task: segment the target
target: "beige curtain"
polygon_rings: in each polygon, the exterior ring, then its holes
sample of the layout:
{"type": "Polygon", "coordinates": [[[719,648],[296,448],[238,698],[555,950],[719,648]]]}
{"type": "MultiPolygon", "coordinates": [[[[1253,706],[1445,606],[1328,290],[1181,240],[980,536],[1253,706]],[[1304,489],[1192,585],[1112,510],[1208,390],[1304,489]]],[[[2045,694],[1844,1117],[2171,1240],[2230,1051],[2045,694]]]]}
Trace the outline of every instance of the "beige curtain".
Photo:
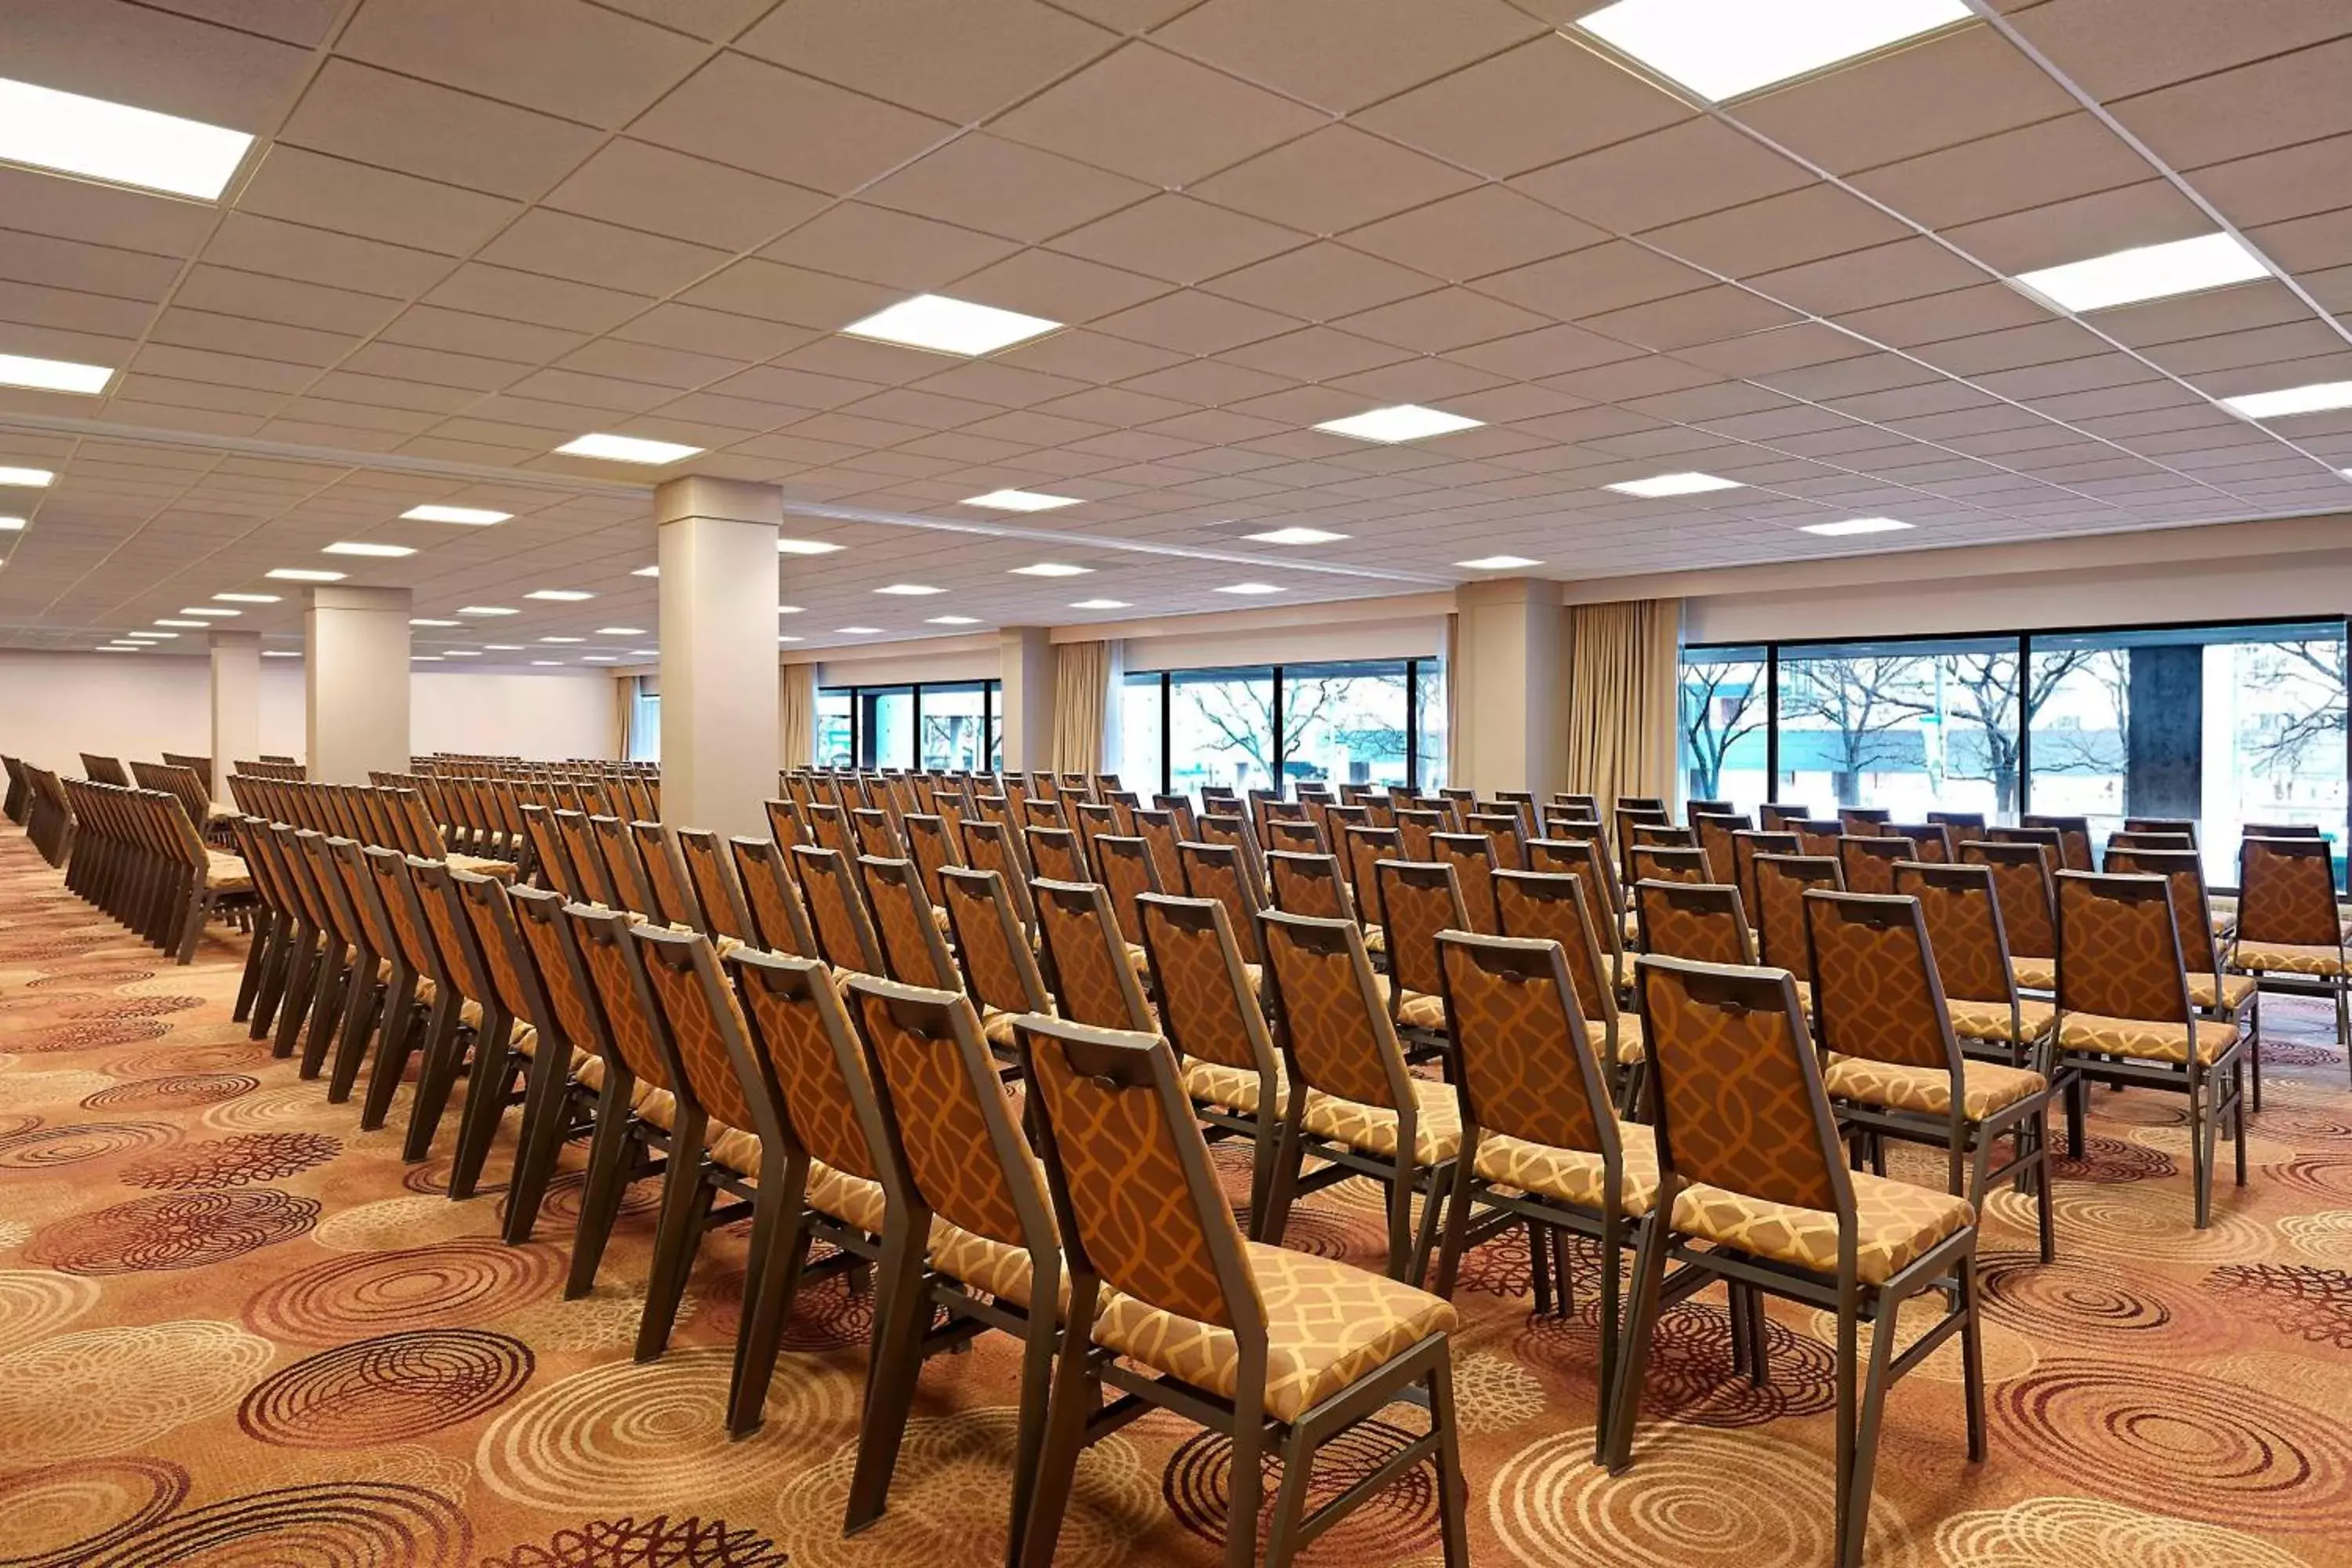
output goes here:
{"type": "Polygon", "coordinates": [[[610,754],[615,760],[628,760],[632,746],[638,677],[622,676],[614,679],[614,740],[610,754]]]}
{"type": "Polygon", "coordinates": [[[808,663],[784,665],[780,684],[780,710],[781,768],[803,768],[814,764],[817,666],[808,663]]]}
{"type": "Polygon", "coordinates": [[[1618,795],[1675,796],[1680,600],[1661,599],[1574,605],[1567,610],[1566,653],[1567,770],[1570,790],[1595,794],[1605,805],[1618,795]]]}
{"type": "Polygon", "coordinates": [[[1116,641],[1087,641],[1055,645],[1055,678],[1053,767],[1055,772],[1104,772],[1112,766],[1108,744],[1113,733],[1112,704],[1116,698],[1121,647],[1116,641]]]}

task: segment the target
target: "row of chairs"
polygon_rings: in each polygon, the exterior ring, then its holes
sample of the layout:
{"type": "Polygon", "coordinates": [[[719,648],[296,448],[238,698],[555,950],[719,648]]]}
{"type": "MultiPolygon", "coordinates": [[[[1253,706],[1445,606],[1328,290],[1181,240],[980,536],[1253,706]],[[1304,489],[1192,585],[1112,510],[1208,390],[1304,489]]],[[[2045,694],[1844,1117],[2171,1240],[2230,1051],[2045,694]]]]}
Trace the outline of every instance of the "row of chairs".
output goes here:
{"type": "Polygon", "coordinates": [[[59,784],[69,841],[64,862],[66,887],[182,963],[190,963],[207,921],[240,910],[251,902],[253,882],[241,858],[209,848],[192,824],[182,799],[173,793],[73,779],[59,784]]]}

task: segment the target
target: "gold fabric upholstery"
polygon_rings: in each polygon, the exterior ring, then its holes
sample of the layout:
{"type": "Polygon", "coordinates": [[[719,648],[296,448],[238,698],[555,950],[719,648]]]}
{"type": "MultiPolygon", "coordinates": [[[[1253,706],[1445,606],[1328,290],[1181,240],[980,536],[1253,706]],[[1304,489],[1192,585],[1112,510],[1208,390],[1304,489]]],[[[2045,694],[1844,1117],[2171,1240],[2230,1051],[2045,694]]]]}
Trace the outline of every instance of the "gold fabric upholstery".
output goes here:
{"type": "Polygon", "coordinates": [[[254,885],[252,876],[243,858],[236,855],[209,849],[205,852],[207,885],[215,892],[237,892],[250,890],[254,885]]]}
{"type": "Polygon", "coordinates": [[[2021,989],[2049,992],[2056,990],[2057,969],[2055,957],[2012,957],[2010,963],[2016,985],[2021,989]]]}
{"type": "MultiPolygon", "coordinates": [[[[1260,1110],[1262,1080],[1257,1071],[1227,1066],[1198,1058],[1184,1058],[1181,1075],[1186,1093],[1195,1100],[1255,1116],[1260,1110]]],[[[1288,1089],[1287,1075],[1278,1062],[1276,1070],[1276,1092],[1278,1100],[1286,1100],[1288,1089]]]]}
{"type": "Polygon", "coordinates": [[[2111,1017],[2082,1013],[2068,1013],[2061,1023],[2058,1041],[2062,1049],[2100,1053],[2154,1062],[2185,1063],[2189,1060],[2192,1030],[2198,1059],[2207,1065],[2218,1059],[2239,1038],[2236,1025],[2222,1020],[2200,1020],[2189,1025],[2111,1017]]]}
{"type": "MultiPolygon", "coordinates": [[[[935,1217],[930,1240],[930,1262],[933,1269],[964,1284],[1026,1309],[1030,1305],[1034,1282],[1033,1258],[1025,1247],[1000,1242],[935,1217]]],[[[1060,1295],[1066,1304],[1069,1279],[1066,1271],[1061,1277],[1060,1295]]]]}
{"type": "MultiPolygon", "coordinates": [[[[1943,1070],[1831,1054],[1823,1064],[1823,1088],[1834,1098],[1892,1110],[1943,1117],[1950,1113],[1950,1077],[1943,1070]]],[[[1962,1061],[1962,1114],[1967,1121],[1978,1121],[2042,1091],[2048,1085],[2041,1073],[1984,1061],[1962,1061]]]]}
{"type": "MultiPolygon", "coordinates": [[[[1617,1041],[1615,1065],[1627,1066],[1642,1063],[1646,1058],[1645,1037],[1641,1016],[1629,1012],[1620,1012],[1617,1016],[1617,1041]]],[[[1583,1026],[1588,1043],[1596,1053],[1604,1051],[1607,1041],[1607,1025],[1601,1021],[1587,1020],[1583,1026]]]]}
{"type": "Polygon", "coordinates": [[[451,869],[491,878],[503,882],[511,882],[519,873],[519,866],[510,860],[452,853],[446,856],[446,862],[451,869]]]}
{"type": "MultiPolygon", "coordinates": [[[[1391,1158],[1397,1153],[1399,1119],[1395,1110],[1341,1099],[1310,1089],[1302,1116],[1306,1131],[1377,1158],[1391,1158]]],[[[1428,1167],[1454,1158],[1459,1150],[1462,1134],[1457,1097],[1452,1086],[1412,1078],[1416,1109],[1413,1163],[1428,1167]]]]}
{"type": "Polygon", "coordinates": [[[1948,997],[1946,1005],[1955,1033],[1959,1038],[2010,1044],[2032,1044],[2045,1038],[2054,1025],[2057,1010],[2053,1003],[2021,998],[2013,1018],[2009,1004],[1948,997]]]}
{"type": "MultiPolygon", "coordinates": [[[[1677,1194],[1671,1221],[1675,1231],[1758,1257],[1834,1277],[1839,1266],[1839,1220],[1834,1213],[1768,1201],[1696,1183],[1677,1194]]],[[[1857,1278],[1864,1284],[1880,1285],[1976,1217],[1968,1200],[1857,1170],[1850,1173],[1855,1206],[1857,1278]]]]}
{"type": "Polygon", "coordinates": [[[2344,949],[2335,946],[2284,944],[2240,942],[2234,952],[2233,967],[2240,970],[2335,977],[2352,973],[2352,966],[2347,966],[2344,949]]]}
{"type": "MultiPolygon", "coordinates": [[[[1400,1026],[1442,1031],[1447,1026],[1443,996],[1405,989],[1393,1005],[1392,1014],[1400,1026]]],[[[1384,1006],[1390,1005],[1391,996],[1396,994],[1390,974],[1375,974],[1374,982],[1384,1006]]]]}
{"type": "MultiPolygon", "coordinates": [[[[639,1078],[633,1080],[630,1097],[630,1110],[638,1117],[666,1132],[672,1130],[675,1123],[676,1099],[670,1092],[639,1078]]],[[[591,1053],[583,1058],[575,1052],[573,1076],[586,1089],[600,1095],[606,1080],[606,1066],[603,1057],[591,1053]]]]}
{"type": "MultiPolygon", "coordinates": [[[[1475,1174],[1484,1180],[1587,1210],[1601,1210],[1606,1195],[1606,1168],[1599,1152],[1558,1148],[1483,1131],[1474,1161],[1475,1174]]],[[[1621,1210],[1629,1218],[1647,1214],[1654,1205],[1659,1183],[1654,1130],[1648,1125],[1621,1121],[1618,1125],[1622,1150],[1621,1210]]]]}
{"type": "Polygon", "coordinates": [[[2220,1009],[2232,1011],[2242,1005],[2256,994],[2259,980],[2252,974],[2216,975],[2192,973],[2188,977],[2189,998],[2192,1005],[2201,1009],[2220,1009]]]}

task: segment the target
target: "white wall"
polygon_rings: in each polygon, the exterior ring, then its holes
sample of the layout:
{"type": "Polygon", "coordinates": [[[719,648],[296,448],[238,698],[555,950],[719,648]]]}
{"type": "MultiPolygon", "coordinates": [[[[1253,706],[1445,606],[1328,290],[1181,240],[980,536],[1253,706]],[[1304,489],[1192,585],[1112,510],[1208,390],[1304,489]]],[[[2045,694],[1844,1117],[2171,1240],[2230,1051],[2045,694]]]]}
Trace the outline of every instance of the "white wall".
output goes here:
{"type": "MultiPolygon", "coordinates": [[[[0,651],[0,752],[79,775],[80,752],[151,761],[165,751],[209,754],[209,662],[202,657],[0,651]]],[[[611,756],[614,743],[614,678],[604,670],[553,673],[413,671],[411,750],[501,752],[540,759],[611,756]]],[[[271,659],[263,664],[261,749],[299,757],[304,754],[303,678],[300,661],[271,659]]]]}

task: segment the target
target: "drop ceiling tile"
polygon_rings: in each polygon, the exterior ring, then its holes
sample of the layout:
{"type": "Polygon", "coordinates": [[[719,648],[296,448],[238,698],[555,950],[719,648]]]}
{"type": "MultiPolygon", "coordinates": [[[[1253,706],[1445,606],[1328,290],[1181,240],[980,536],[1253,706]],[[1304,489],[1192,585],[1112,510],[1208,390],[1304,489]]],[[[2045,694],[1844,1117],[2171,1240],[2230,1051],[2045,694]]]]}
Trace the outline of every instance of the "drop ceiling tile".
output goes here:
{"type": "Polygon", "coordinates": [[[1288,378],[1219,360],[1202,359],[1190,361],[1122,383],[1122,389],[1172,399],[1202,408],[1212,408],[1276,393],[1295,384],[1288,378]]]}
{"type": "Polygon", "coordinates": [[[615,138],[596,151],[546,197],[546,206],[677,239],[733,250],[748,249],[809,216],[824,206],[825,198],[814,191],[628,138],[615,138]]]}
{"type": "Polygon", "coordinates": [[[1335,234],[1472,187],[1475,178],[1427,156],[1345,125],[1329,125],[1200,183],[1192,193],[1201,198],[1318,236],[1335,234]]]}
{"type": "Polygon", "coordinates": [[[2248,242],[2277,266],[2293,274],[2322,271],[2352,262],[2352,206],[2257,227],[2247,232],[2248,242]]]}
{"type": "Polygon", "coordinates": [[[1118,382],[1181,362],[1187,354],[1110,336],[1094,330],[1076,329],[1055,333],[991,356],[991,362],[1097,384],[1118,382]]]}
{"type": "Polygon", "coordinates": [[[1750,287],[1795,308],[1825,317],[1969,288],[1986,281],[1985,269],[1935,241],[1916,235],[1895,242],[1746,279],[1750,287]]]}
{"type": "Polygon", "coordinates": [[[2098,353],[2105,346],[2083,327],[2070,321],[2052,321],[1979,334],[1919,347],[1916,352],[1920,359],[1959,376],[2049,364],[2098,353]]]}
{"type": "MultiPolygon", "coordinates": [[[[2215,72],[2120,101],[2114,108],[2118,119],[2175,168],[2191,168],[2352,132],[2352,97],[2342,89],[2352,65],[2352,37],[2344,37],[2231,69],[2215,72]]],[[[2346,26],[2339,13],[2336,26],[2346,26]]]]}
{"type": "Polygon", "coordinates": [[[1952,341],[1979,333],[2041,324],[2053,320],[2049,310],[2019,291],[2001,283],[1989,282],[1912,300],[1843,313],[1835,323],[1877,343],[1905,350],[1927,343],[1952,341]]]}
{"type": "Polygon", "coordinates": [[[727,357],[770,359],[803,344],[816,335],[814,330],[674,301],[659,304],[615,328],[612,335],[626,341],[727,357]]]}
{"type": "Polygon", "coordinates": [[[1794,396],[1813,400],[1829,399],[1893,387],[1915,385],[1943,379],[1939,371],[1909,358],[1889,353],[1874,353],[1830,363],[1759,374],[1758,378],[1765,384],[1794,396]]]}
{"type": "Polygon", "coordinates": [[[1169,292],[1168,285],[1159,279],[1049,250],[1032,248],[957,280],[951,291],[956,298],[1052,320],[1084,323],[1169,292]]]}
{"type": "Polygon", "coordinates": [[[2192,7],[2158,26],[2148,26],[2146,8],[2128,0],[2056,0],[2021,10],[2013,21],[2019,31],[2083,87],[2101,100],[2114,100],[2288,51],[2352,32],[2352,20],[2333,0],[2244,0],[2221,9],[2192,7]]]}
{"type": "MultiPolygon", "coordinates": [[[[208,383],[256,391],[289,394],[299,392],[316,377],[314,369],[257,358],[149,343],[129,357],[126,368],[194,383],[208,383]]],[[[12,348],[18,345],[17,330],[0,331],[0,343],[12,348]]]]}
{"type": "Polygon", "coordinates": [[[1705,273],[1628,241],[1614,241],[1481,279],[1477,289],[1541,314],[1562,319],[1581,318],[1707,288],[1713,281],[1705,273]]]}
{"type": "Polygon", "coordinates": [[[330,285],[404,300],[415,297],[454,270],[450,258],[234,212],[226,214],[203,255],[205,261],[249,272],[330,285]]]}
{"type": "MultiPolygon", "coordinates": [[[[152,331],[142,323],[130,328],[131,336],[146,330],[149,342],[271,359],[296,365],[324,366],[334,363],[358,344],[352,335],[251,321],[173,306],[154,316],[152,331]]],[[[86,331],[102,330],[94,323],[58,322],[86,331]]],[[[6,312],[5,319],[21,320],[20,316],[6,312]]]]}
{"type": "Polygon", "coordinates": [[[1604,228],[1633,233],[1803,187],[1817,176],[1730,125],[1711,119],[1696,118],[1525,174],[1512,182],[1515,188],[1548,205],[1604,228]]]}
{"type": "Polygon", "coordinates": [[[1234,363],[1301,381],[1325,381],[1410,357],[1404,350],[1330,327],[1313,326],[1228,351],[1219,357],[1234,363]]]}
{"type": "Polygon", "coordinates": [[[832,332],[902,298],[903,291],[751,258],[738,261],[682,294],[684,303],[832,332]]]}
{"type": "Polygon", "coordinates": [[[1602,334],[1652,349],[1670,350],[1790,323],[1799,319],[1797,313],[1750,292],[1729,285],[1720,285],[1686,294],[1583,318],[1581,324],[1602,334]]]}
{"type": "Polygon", "coordinates": [[[2174,374],[2200,378],[2217,371],[2281,363],[2337,353],[2345,349],[2345,340],[2325,323],[2315,319],[2157,346],[2144,351],[2147,358],[2174,374]]]}
{"type": "Polygon", "coordinates": [[[741,27],[771,5],[772,0],[600,0],[604,5],[709,41],[722,41],[734,36],[741,27]]]}
{"type": "Polygon", "coordinates": [[[1479,369],[1529,381],[1636,357],[1643,352],[1628,344],[1575,327],[1559,325],[1455,351],[1449,356],[1479,369]]]}
{"type": "Polygon", "coordinates": [[[862,198],[878,205],[1034,243],[1047,239],[1150,195],[1150,186],[1040,150],[977,132],[966,134],[862,191],[862,198]]]}
{"type": "Polygon", "coordinates": [[[578,0],[508,0],[489,8],[461,0],[404,0],[402,5],[362,6],[336,40],[337,53],[415,78],[431,80],[550,114],[609,129],[626,123],[691,71],[707,53],[688,37],[578,0]]]}
{"type": "Polygon", "coordinates": [[[1854,186],[1926,227],[1944,228],[2142,182],[2151,172],[2147,162],[2091,114],[2074,112],[1877,168],[1853,176],[1854,186]]]}
{"type": "Polygon", "coordinates": [[[257,35],[114,0],[14,0],[8,13],[8,76],[23,80],[253,132],[264,132],[299,82],[309,61],[308,50],[257,35]]]}
{"type": "Polygon", "coordinates": [[[1116,45],[1116,36],[1032,0],[796,0],[772,10],[734,43],[744,52],[860,92],[959,123],[977,123],[1116,45]]]}
{"type": "Polygon", "coordinates": [[[1338,324],[1349,331],[1429,353],[1441,353],[1469,345],[1538,330],[1548,324],[1544,318],[1484,295],[1462,289],[1449,287],[1344,318],[1338,324]]]}
{"type": "Polygon", "coordinates": [[[1170,192],[1154,196],[1054,239],[1052,248],[1179,283],[1190,283],[1238,268],[1306,243],[1307,237],[1294,230],[1170,192]]]}
{"type": "Polygon", "coordinates": [[[992,358],[955,363],[915,383],[920,389],[979,401],[1001,408],[1022,408],[1082,390],[1087,383],[1007,364],[992,358]]]}
{"type": "Polygon", "coordinates": [[[660,405],[654,411],[662,416],[749,433],[765,432],[803,416],[808,411],[728,397],[715,394],[698,391],[660,405]]]}
{"type": "Polygon", "coordinates": [[[1664,127],[1688,117],[1690,111],[1675,99],[1600,55],[1558,34],[1549,34],[1390,100],[1355,117],[1364,126],[1494,178],[1506,178],[1664,127]],[[1573,114],[1560,111],[1565,103],[1576,106],[1573,114]]]}
{"type": "Polygon", "coordinates": [[[1433,289],[1436,281],[1423,275],[1330,242],[1318,242],[1223,276],[1204,286],[1208,290],[1314,322],[1352,314],[1433,289]]]}
{"type": "Polygon", "coordinates": [[[1168,25],[1155,37],[1160,43],[1247,79],[1339,112],[1349,112],[1434,78],[1542,31],[1542,24],[1496,0],[1296,0],[1273,7],[1247,0],[1211,0],[1168,25]]]}
{"type": "Polygon", "coordinates": [[[2145,347],[2310,320],[2309,308],[2281,281],[2264,280],[2102,311],[2095,318],[2100,331],[2124,343],[2145,347]]]}
{"type": "Polygon", "coordinates": [[[2071,394],[2155,381],[2159,374],[2128,354],[2105,353],[2024,366],[2017,369],[1983,372],[1973,378],[1974,384],[2002,396],[2015,398],[2046,410],[2049,400],[2071,394]]]}
{"type": "Polygon", "coordinates": [[[884,389],[879,384],[772,366],[759,366],[713,384],[706,389],[725,395],[824,411],[856,402],[884,389]]]}
{"type": "Polygon", "coordinates": [[[1195,354],[1217,353],[1297,329],[1300,321],[1241,302],[1188,289],[1139,306],[1095,323],[1100,331],[1181,353],[1195,354]]]}
{"type": "MultiPolygon", "coordinates": [[[[53,327],[135,341],[145,331],[155,312],[150,304],[105,295],[14,282],[0,282],[0,321],[53,327]]],[[[209,321],[226,322],[230,332],[251,323],[210,316],[209,321]]]]}
{"type": "Polygon", "coordinates": [[[2198,237],[2213,232],[2212,221],[2167,182],[2153,180],[1954,228],[1944,237],[1995,271],[2009,275],[2109,254],[2115,250],[2198,237]]]}
{"type": "Polygon", "coordinates": [[[1160,185],[1183,186],[1318,127],[1321,115],[1143,42],[1125,46],[995,120],[993,129],[1003,136],[1160,185]]]}
{"type": "Polygon", "coordinates": [[[1676,351],[1676,358],[1722,374],[1744,377],[1854,357],[1870,351],[1866,344],[1827,325],[1815,322],[1800,322],[1716,342],[1688,345],[1676,351]]]}
{"type": "Polygon", "coordinates": [[[994,236],[856,202],[847,202],[819,214],[759,251],[761,258],[912,291],[930,290],[1018,251],[1017,244],[994,236]]]}
{"type": "Polygon", "coordinates": [[[346,366],[394,377],[488,391],[500,389],[525,373],[530,363],[587,341],[580,335],[419,307],[394,321],[379,340],[356,350],[346,366]],[[525,347],[536,351],[518,361],[518,351],[525,347]]]}
{"type": "Polygon", "coordinates": [[[1441,406],[1449,413],[1465,413],[1456,405],[1459,398],[1505,384],[1501,377],[1451,361],[1432,356],[1422,356],[1344,377],[1328,384],[1359,395],[1376,407],[1409,404],[1425,406],[1441,406]]]}
{"type": "Polygon", "coordinates": [[[506,390],[511,395],[576,405],[584,409],[628,414],[645,413],[672,401],[672,388],[562,370],[548,369],[523,377],[506,390]]]}
{"type": "Polygon", "coordinates": [[[652,301],[645,296],[468,261],[424,296],[425,303],[556,328],[593,332],[606,331],[652,301]]]}
{"type": "Polygon", "coordinates": [[[1344,238],[1349,245],[1448,280],[1459,281],[1517,267],[1599,242],[1602,232],[1500,185],[1486,185],[1351,231],[1344,238]]]}
{"type": "Polygon", "coordinates": [[[823,192],[845,194],[911,160],[953,132],[949,124],[735,54],[722,54],[706,65],[629,127],[638,139],[823,192]]]}
{"type": "MultiPolygon", "coordinates": [[[[1149,433],[1191,443],[1231,444],[1277,434],[1284,428],[1270,421],[1213,407],[1157,422],[1146,427],[1149,433]]],[[[1190,493],[1218,499],[1246,499],[1275,488],[1232,478],[1195,482],[1188,487],[1190,493]]]]}
{"type": "Polygon", "coordinates": [[[1034,409],[1025,408],[1012,413],[1001,414],[969,426],[961,434],[997,440],[1008,446],[1027,448],[1057,446],[1107,433],[1107,427],[1099,423],[1040,413],[1034,409]]]}
{"type": "Polygon", "coordinates": [[[200,246],[213,221],[212,210],[197,203],[160,200],[147,193],[66,179],[30,169],[0,168],[0,206],[10,230],[176,258],[185,256],[200,246]]]}
{"type": "Polygon", "coordinates": [[[478,252],[482,260],[524,271],[650,296],[669,295],[727,262],[727,252],[557,212],[536,208],[519,219],[478,252]]]}
{"type": "Polygon", "coordinates": [[[587,127],[340,59],[325,62],[278,135],[282,142],[480,192],[519,199],[533,199],[557,183],[595,147],[598,134],[587,127]]]}

